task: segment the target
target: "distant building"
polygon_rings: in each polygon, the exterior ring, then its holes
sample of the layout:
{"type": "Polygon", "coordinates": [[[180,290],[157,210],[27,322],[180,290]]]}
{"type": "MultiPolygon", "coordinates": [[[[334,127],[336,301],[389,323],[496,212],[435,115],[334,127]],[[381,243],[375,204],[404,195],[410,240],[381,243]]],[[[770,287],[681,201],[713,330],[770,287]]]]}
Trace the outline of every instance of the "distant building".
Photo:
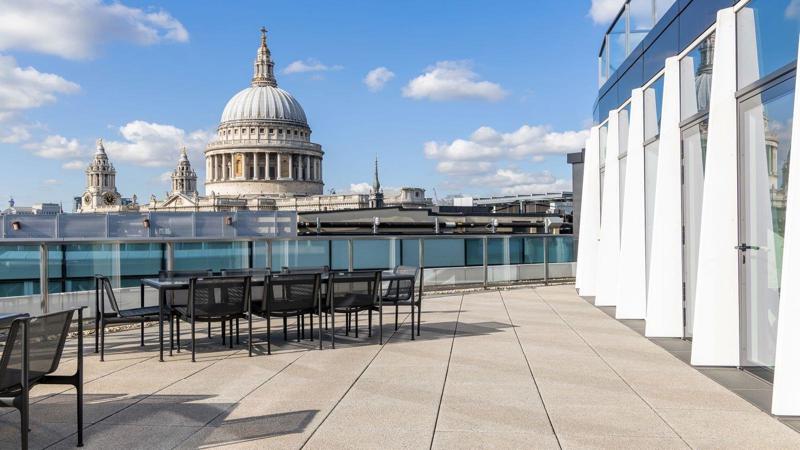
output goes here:
{"type": "Polygon", "coordinates": [[[93,159],[85,171],[86,177],[86,189],[82,195],[76,199],[76,212],[84,213],[113,212],[136,210],[135,198],[131,201],[125,201],[117,190],[116,185],[116,171],[113,165],[109,160],[103,145],[102,139],[98,139],[96,145],[96,151],[93,159]]]}
{"type": "Polygon", "coordinates": [[[56,203],[39,203],[29,207],[23,206],[17,206],[13,198],[10,198],[8,202],[8,207],[4,210],[0,211],[0,214],[5,215],[50,215],[54,215],[62,212],[61,205],[56,203]]]}

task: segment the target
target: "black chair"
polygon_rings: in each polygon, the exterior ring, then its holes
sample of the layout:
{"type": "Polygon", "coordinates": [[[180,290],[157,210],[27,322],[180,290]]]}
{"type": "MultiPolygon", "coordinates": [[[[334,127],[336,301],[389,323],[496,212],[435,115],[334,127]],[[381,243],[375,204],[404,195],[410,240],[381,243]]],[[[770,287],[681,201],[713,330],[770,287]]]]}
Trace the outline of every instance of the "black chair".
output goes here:
{"type": "MultiPolygon", "coordinates": [[[[166,300],[166,304],[169,309],[170,329],[170,348],[176,348],[173,339],[172,325],[174,321],[176,327],[179,335],[180,330],[179,327],[180,322],[177,318],[177,312],[173,307],[188,305],[188,290],[175,290],[169,290],[165,292],[166,300]]],[[[161,281],[173,279],[186,279],[208,277],[213,276],[213,271],[210,269],[203,269],[199,270],[160,270],[158,276],[161,281]]],[[[225,331],[223,326],[221,331],[223,343],[225,343],[225,331]]],[[[211,328],[209,323],[207,332],[210,340],[211,337],[211,328]]],[[[177,348],[180,353],[180,343],[178,340],[177,348]]]]}
{"type": "Polygon", "coordinates": [[[372,311],[379,311],[380,329],[380,341],[382,345],[382,304],[380,292],[381,282],[381,271],[360,271],[358,272],[332,272],[328,274],[328,285],[327,300],[325,307],[331,314],[331,338],[332,348],[335,348],[335,313],[346,313],[346,334],[348,334],[351,327],[351,313],[355,319],[355,337],[358,337],[358,313],[362,311],[368,311],[368,335],[372,336],[372,311]]]}
{"type": "Polygon", "coordinates": [[[110,325],[120,324],[139,323],[141,324],[140,346],[144,346],[144,335],[143,331],[145,322],[159,321],[159,306],[143,307],[124,309],[120,308],[116,298],[109,278],[102,275],[95,275],[95,353],[100,352],[100,360],[104,362],[104,346],[105,328],[110,325]],[[107,299],[112,311],[106,312],[106,301],[107,299]],[[99,341],[99,351],[98,348],[98,339],[99,341]]]}
{"type": "MultiPolygon", "coordinates": [[[[175,308],[179,314],[179,318],[191,323],[192,361],[195,361],[196,348],[195,341],[195,322],[204,322],[208,323],[229,321],[241,318],[247,318],[249,324],[250,350],[252,355],[252,321],[250,295],[250,277],[208,277],[206,278],[194,278],[190,279],[189,300],[187,306],[179,306],[175,308]]],[[[230,340],[230,348],[234,347],[232,336],[230,340]]]]}
{"type": "MultiPolygon", "coordinates": [[[[395,330],[397,330],[399,325],[399,305],[412,305],[416,308],[417,320],[416,319],[417,336],[419,334],[421,315],[421,297],[417,297],[415,289],[416,281],[419,274],[419,268],[410,266],[397,266],[392,273],[403,276],[403,278],[396,279],[388,281],[388,287],[384,290],[382,299],[384,303],[394,304],[395,308],[395,330]]],[[[412,337],[414,332],[414,319],[412,316],[412,337]]]]}
{"type": "Polygon", "coordinates": [[[288,333],[287,318],[293,316],[297,318],[297,341],[299,342],[304,332],[304,324],[300,319],[306,314],[310,314],[310,338],[313,342],[313,314],[319,313],[320,303],[320,273],[311,273],[309,274],[279,274],[266,276],[264,280],[264,289],[261,301],[253,304],[253,313],[267,319],[267,353],[271,355],[271,317],[279,317],[283,319],[284,340],[288,340],[288,333]]]}
{"type": "MultiPolygon", "coordinates": [[[[297,266],[293,267],[283,266],[281,269],[281,273],[286,274],[320,274],[322,278],[319,293],[321,297],[320,302],[324,305],[327,298],[327,285],[326,283],[327,275],[330,271],[330,266],[326,265],[324,266],[297,266]]],[[[305,327],[305,317],[304,315],[300,317],[301,334],[304,339],[305,327]]],[[[324,316],[324,326],[327,331],[328,328],[328,314],[325,309],[324,316]]],[[[313,334],[313,319],[310,317],[312,324],[311,328],[313,334]]],[[[314,314],[319,314],[317,310],[314,314]]],[[[319,320],[323,320],[321,316],[319,320]]],[[[286,327],[285,322],[283,327],[286,327]]]]}
{"type": "Polygon", "coordinates": [[[77,402],[77,446],[83,446],[83,348],[82,307],[31,318],[16,318],[11,324],[0,359],[0,407],[13,407],[20,411],[21,448],[28,449],[30,399],[29,392],[32,387],[39,384],[48,384],[69,385],[75,387],[77,402]],[[73,316],[77,310],[78,316],[77,370],[74,375],[52,375],[58,368],[73,316]]]}

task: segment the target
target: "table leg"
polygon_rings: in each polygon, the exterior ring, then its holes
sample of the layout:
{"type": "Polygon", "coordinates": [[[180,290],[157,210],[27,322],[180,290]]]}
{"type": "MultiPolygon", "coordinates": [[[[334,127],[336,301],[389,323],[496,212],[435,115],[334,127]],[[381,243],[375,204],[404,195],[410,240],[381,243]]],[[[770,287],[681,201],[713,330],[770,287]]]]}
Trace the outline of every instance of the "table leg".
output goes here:
{"type": "MultiPolygon", "coordinates": [[[[140,326],[140,346],[144,346],[144,327],[145,323],[142,319],[140,326]]],[[[144,286],[145,285],[141,284],[140,291],[140,305],[143,309],[145,305],[144,290],[144,286]]]]}
{"type": "Polygon", "coordinates": [[[164,362],[163,356],[164,352],[164,343],[163,328],[165,300],[165,293],[163,289],[159,289],[159,353],[159,361],[164,362]]]}

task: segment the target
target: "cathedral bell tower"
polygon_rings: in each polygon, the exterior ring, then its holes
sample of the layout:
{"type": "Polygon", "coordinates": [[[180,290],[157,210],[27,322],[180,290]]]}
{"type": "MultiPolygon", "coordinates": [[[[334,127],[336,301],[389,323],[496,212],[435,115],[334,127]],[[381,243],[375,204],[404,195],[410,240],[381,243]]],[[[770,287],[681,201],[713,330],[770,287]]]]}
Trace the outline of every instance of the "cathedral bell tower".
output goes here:
{"type": "Polygon", "coordinates": [[[121,203],[121,197],[116,188],[115,181],[116,171],[113,165],[109,161],[103,145],[102,139],[97,139],[96,151],[93,159],[85,171],[87,188],[81,198],[79,212],[98,212],[116,209],[121,203]]]}
{"type": "Polygon", "coordinates": [[[172,195],[181,194],[192,197],[197,195],[197,176],[195,172],[192,168],[185,147],[182,147],[180,158],[176,167],[171,176],[172,184],[172,195]]]}

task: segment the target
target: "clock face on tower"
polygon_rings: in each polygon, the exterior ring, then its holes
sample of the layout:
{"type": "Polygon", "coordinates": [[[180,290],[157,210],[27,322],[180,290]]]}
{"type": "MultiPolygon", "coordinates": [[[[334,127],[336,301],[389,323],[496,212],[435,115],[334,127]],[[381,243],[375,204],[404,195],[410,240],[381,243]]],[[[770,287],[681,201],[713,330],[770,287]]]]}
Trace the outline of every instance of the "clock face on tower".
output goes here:
{"type": "Polygon", "coordinates": [[[113,205],[115,201],[115,195],[111,192],[107,192],[103,194],[103,199],[105,204],[108,205],[113,205]]]}
{"type": "Polygon", "coordinates": [[[83,201],[85,205],[89,205],[91,201],[91,195],[87,193],[87,194],[84,195],[83,200],[83,201]]]}

